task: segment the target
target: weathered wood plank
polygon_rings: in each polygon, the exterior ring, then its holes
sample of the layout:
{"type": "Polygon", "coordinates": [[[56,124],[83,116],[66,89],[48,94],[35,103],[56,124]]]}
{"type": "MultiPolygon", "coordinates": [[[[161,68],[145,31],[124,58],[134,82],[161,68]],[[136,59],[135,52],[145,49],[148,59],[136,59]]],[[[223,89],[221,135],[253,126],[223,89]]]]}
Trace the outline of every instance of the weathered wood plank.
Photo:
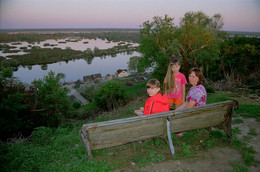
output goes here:
{"type": "Polygon", "coordinates": [[[146,121],[128,124],[127,125],[126,123],[127,127],[124,125],[123,128],[119,128],[122,124],[114,126],[107,126],[103,128],[107,128],[101,132],[97,133],[93,132],[89,132],[89,138],[91,141],[94,150],[97,146],[98,148],[100,144],[112,144],[113,142],[117,142],[118,140],[122,140],[122,142],[131,142],[136,141],[140,139],[145,139],[162,135],[163,131],[162,124],[163,123],[162,119],[152,119],[150,120],[146,120],[146,121]]]}
{"type": "Polygon", "coordinates": [[[82,129],[89,130],[87,129],[93,128],[97,128],[101,126],[113,125],[128,122],[134,122],[140,120],[153,118],[157,118],[158,116],[162,117],[166,117],[173,113],[177,116],[181,117],[185,117],[183,115],[179,116],[179,114],[184,114],[187,112],[191,114],[199,109],[202,110],[210,109],[214,107],[219,107],[228,106],[233,104],[233,101],[226,101],[224,102],[214,103],[203,106],[191,108],[189,109],[185,109],[178,111],[171,111],[154,114],[145,116],[140,116],[127,118],[114,120],[102,122],[88,124],[84,124],[82,127],[82,129]]]}
{"type": "Polygon", "coordinates": [[[171,131],[174,132],[181,132],[198,129],[210,127],[220,125],[225,119],[225,118],[223,114],[226,111],[219,111],[223,113],[222,114],[213,112],[205,114],[200,115],[196,115],[185,118],[178,118],[171,121],[171,131]]]}
{"type": "MultiPolygon", "coordinates": [[[[99,147],[107,147],[105,146],[99,146],[102,144],[106,144],[110,145],[121,140],[121,141],[125,143],[135,141],[141,138],[149,138],[163,135],[163,117],[160,121],[157,117],[156,119],[145,120],[140,122],[140,121],[135,123],[131,122],[131,123],[120,124],[112,126],[100,127],[103,128],[102,132],[97,133],[92,131],[94,133],[89,132],[89,139],[93,141],[91,142],[94,150],[99,147]]],[[[171,120],[171,132],[179,132],[186,131],[220,125],[225,119],[224,115],[226,110],[218,110],[218,112],[202,113],[201,114],[197,113],[185,118],[179,118],[171,120]]]]}
{"type": "Polygon", "coordinates": [[[89,156],[92,156],[91,151],[92,150],[116,146],[139,140],[142,140],[154,137],[166,135],[166,118],[170,117],[170,133],[181,132],[215,126],[223,128],[226,134],[230,137],[231,135],[231,125],[232,111],[234,106],[237,105],[234,101],[227,101],[223,102],[215,103],[203,106],[186,109],[178,111],[171,111],[139,117],[140,116],[108,121],[89,124],[84,124],[80,133],[80,136],[86,149],[89,153],[89,156]]]}

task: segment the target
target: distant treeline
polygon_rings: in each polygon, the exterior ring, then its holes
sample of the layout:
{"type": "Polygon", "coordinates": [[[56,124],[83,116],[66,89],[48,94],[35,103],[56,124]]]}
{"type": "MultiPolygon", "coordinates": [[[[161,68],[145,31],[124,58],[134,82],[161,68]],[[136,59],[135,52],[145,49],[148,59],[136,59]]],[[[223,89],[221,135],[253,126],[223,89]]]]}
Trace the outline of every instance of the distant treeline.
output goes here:
{"type": "Polygon", "coordinates": [[[247,35],[254,36],[260,36],[260,32],[250,32],[236,31],[225,31],[230,35],[235,35],[240,36],[238,35],[243,36],[247,35]]]}
{"type": "Polygon", "coordinates": [[[104,29],[99,31],[97,30],[90,32],[69,33],[50,33],[46,32],[45,34],[29,33],[25,33],[9,34],[5,32],[0,33],[0,43],[4,43],[15,42],[24,41],[30,43],[34,43],[44,41],[48,39],[64,39],[70,37],[79,37],[83,39],[95,39],[99,38],[104,40],[106,39],[109,41],[131,41],[137,43],[141,42],[140,41],[140,35],[139,31],[135,30],[108,30],[108,31],[104,29]]]}
{"type": "Polygon", "coordinates": [[[0,32],[47,32],[75,32],[94,31],[125,31],[138,31],[138,33],[140,29],[138,28],[72,28],[51,28],[47,29],[0,29],[0,32]]]}

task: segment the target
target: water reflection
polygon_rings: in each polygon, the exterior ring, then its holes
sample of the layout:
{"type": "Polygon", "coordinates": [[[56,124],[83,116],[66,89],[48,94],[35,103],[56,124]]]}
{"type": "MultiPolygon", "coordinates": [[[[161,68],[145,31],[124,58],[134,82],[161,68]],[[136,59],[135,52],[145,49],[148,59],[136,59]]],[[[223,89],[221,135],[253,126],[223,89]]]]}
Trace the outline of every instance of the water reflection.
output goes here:
{"type": "MultiPolygon", "coordinates": [[[[0,56],[6,57],[6,59],[8,55],[14,55],[25,54],[27,53],[22,51],[25,49],[37,48],[53,48],[70,49],[84,51],[86,56],[84,59],[75,60],[59,62],[51,64],[38,65],[28,66],[21,66],[14,71],[14,76],[18,78],[23,82],[30,83],[35,79],[43,78],[48,72],[52,70],[57,74],[60,73],[64,73],[65,77],[64,79],[66,82],[75,81],[78,79],[82,80],[83,76],[99,73],[103,76],[110,74],[114,75],[117,69],[127,69],[127,63],[132,56],[139,56],[139,53],[135,52],[136,53],[128,52],[120,54],[113,54],[109,56],[94,57],[93,51],[99,51],[103,49],[108,49],[123,43],[121,42],[110,42],[106,40],[98,39],[85,39],[75,40],[71,38],[67,38],[65,39],[60,39],[56,40],[52,39],[36,43],[30,44],[26,42],[12,43],[5,43],[8,45],[14,47],[9,50],[21,50],[17,53],[4,53],[0,50],[0,56]]],[[[45,59],[46,57],[45,53],[40,54],[40,58],[45,59]]],[[[138,46],[138,44],[132,43],[132,46],[138,46]]]]}
{"type": "Polygon", "coordinates": [[[79,79],[82,80],[84,76],[99,73],[103,76],[105,76],[108,74],[114,75],[117,69],[127,69],[127,63],[132,56],[140,56],[140,54],[136,52],[135,51],[132,55],[126,54],[124,53],[116,55],[116,57],[109,56],[105,56],[101,58],[97,57],[67,61],[59,62],[51,64],[45,65],[35,65],[28,67],[20,67],[17,69],[19,70],[14,72],[14,77],[20,78],[18,79],[23,82],[30,83],[35,79],[39,79],[42,78],[47,75],[49,71],[53,70],[56,74],[60,73],[64,73],[65,75],[64,81],[68,82],[75,81],[79,79]]]}
{"type": "MultiPolygon", "coordinates": [[[[56,40],[54,39],[50,39],[40,42],[32,44],[30,44],[26,42],[12,43],[4,43],[10,46],[14,47],[14,43],[15,44],[15,48],[12,48],[12,50],[20,50],[25,48],[22,47],[26,47],[27,49],[31,49],[32,47],[49,48],[59,48],[63,49],[70,48],[74,50],[77,50],[84,51],[88,49],[94,50],[95,47],[98,47],[98,49],[106,49],[111,48],[118,45],[118,44],[122,44],[122,42],[110,42],[105,39],[106,40],[98,39],[82,39],[76,42],[70,42],[74,40],[72,40],[68,38],[64,39],[60,39],[56,40]]],[[[6,57],[7,55],[1,51],[0,52],[3,55],[0,55],[6,57]]],[[[132,43],[132,46],[137,46],[140,44],[132,43]]],[[[25,53],[23,52],[18,52],[21,53],[25,53]]]]}
{"type": "Polygon", "coordinates": [[[47,70],[48,69],[48,65],[46,64],[42,64],[41,67],[42,70],[47,70]]]}

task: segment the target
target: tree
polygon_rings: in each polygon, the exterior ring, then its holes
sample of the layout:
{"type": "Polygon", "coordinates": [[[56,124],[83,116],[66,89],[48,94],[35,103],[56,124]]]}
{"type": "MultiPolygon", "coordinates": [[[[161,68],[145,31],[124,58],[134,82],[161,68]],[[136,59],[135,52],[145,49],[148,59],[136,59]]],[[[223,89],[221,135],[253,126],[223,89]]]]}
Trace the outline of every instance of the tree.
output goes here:
{"type": "Polygon", "coordinates": [[[178,49],[178,43],[175,37],[175,33],[176,29],[173,22],[174,18],[170,18],[166,14],[164,18],[158,16],[153,18],[153,21],[148,21],[144,22],[140,31],[141,39],[140,46],[140,50],[143,55],[138,64],[138,71],[142,72],[146,69],[152,67],[156,68],[154,70],[158,72],[160,76],[161,75],[164,74],[167,69],[168,62],[172,59],[174,58],[175,54],[174,54],[178,49]]]}
{"type": "Polygon", "coordinates": [[[260,58],[259,60],[260,54],[260,39],[255,37],[252,38],[248,37],[233,37],[235,38],[231,38],[224,40],[221,44],[221,50],[220,48],[221,55],[220,64],[217,69],[220,73],[225,75],[221,77],[228,77],[233,76],[233,79],[243,83],[253,78],[259,78],[255,80],[259,80],[260,58]]]}
{"type": "Polygon", "coordinates": [[[45,75],[43,79],[36,80],[31,83],[34,85],[35,91],[35,107],[34,112],[38,114],[41,119],[41,125],[47,126],[50,127],[57,127],[59,123],[60,125],[61,119],[61,117],[66,115],[70,109],[71,107],[70,101],[68,97],[67,96],[67,91],[61,87],[60,82],[60,75],[55,76],[54,72],[50,71],[46,77],[45,75]]]}
{"type": "Polygon", "coordinates": [[[180,27],[176,35],[179,45],[180,45],[179,50],[182,60],[185,74],[187,74],[191,67],[199,67],[206,66],[210,64],[218,58],[218,51],[219,53],[218,44],[220,41],[219,37],[218,37],[220,29],[222,28],[223,24],[222,18],[220,14],[216,14],[212,17],[207,16],[203,12],[199,11],[200,12],[189,12],[185,14],[180,23],[180,27]]]}
{"type": "Polygon", "coordinates": [[[25,87],[23,84],[13,78],[13,72],[11,68],[8,68],[0,67],[0,123],[0,139],[6,140],[8,138],[18,134],[19,132],[23,134],[28,134],[28,130],[32,129],[32,125],[31,114],[29,111],[29,107],[26,100],[27,100],[28,94],[26,94],[25,87]]]}
{"type": "Polygon", "coordinates": [[[164,18],[160,17],[154,17],[152,22],[147,21],[143,23],[142,28],[140,31],[141,35],[140,51],[143,55],[138,65],[138,70],[143,71],[150,67],[154,67],[154,71],[160,75],[165,75],[169,61],[175,58],[179,58],[183,62],[184,73],[187,74],[191,67],[200,67],[205,64],[205,62],[212,62],[212,59],[218,58],[218,52],[219,31],[223,25],[222,18],[220,14],[216,14],[211,18],[199,11],[200,12],[189,12],[185,14],[180,23],[180,27],[176,27],[173,22],[174,18],[168,17],[166,14],[164,18]]]}
{"type": "Polygon", "coordinates": [[[140,56],[132,56],[134,57],[130,57],[128,64],[128,70],[131,71],[137,71],[137,66],[141,58],[140,56]]]}
{"type": "Polygon", "coordinates": [[[95,98],[94,99],[97,105],[100,109],[107,110],[112,110],[120,106],[125,104],[126,102],[127,97],[126,96],[126,90],[123,83],[118,81],[116,82],[108,81],[108,82],[102,85],[96,92],[95,98]]]}

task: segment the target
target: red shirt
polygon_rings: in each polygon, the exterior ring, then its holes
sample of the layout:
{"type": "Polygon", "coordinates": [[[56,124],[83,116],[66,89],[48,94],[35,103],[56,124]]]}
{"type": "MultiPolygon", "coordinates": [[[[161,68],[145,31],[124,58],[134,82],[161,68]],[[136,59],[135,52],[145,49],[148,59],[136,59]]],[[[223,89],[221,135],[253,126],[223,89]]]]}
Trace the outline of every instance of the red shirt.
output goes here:
{"type": "Polygon", "coordinates": [[[144,111],[144,115],[146,115],[162,112],[166,111],[170,111],[169,101],[167,96],[165,95],[161,95],[161,93],[159,93],[147,99],[145,103],[144,111]]]}

